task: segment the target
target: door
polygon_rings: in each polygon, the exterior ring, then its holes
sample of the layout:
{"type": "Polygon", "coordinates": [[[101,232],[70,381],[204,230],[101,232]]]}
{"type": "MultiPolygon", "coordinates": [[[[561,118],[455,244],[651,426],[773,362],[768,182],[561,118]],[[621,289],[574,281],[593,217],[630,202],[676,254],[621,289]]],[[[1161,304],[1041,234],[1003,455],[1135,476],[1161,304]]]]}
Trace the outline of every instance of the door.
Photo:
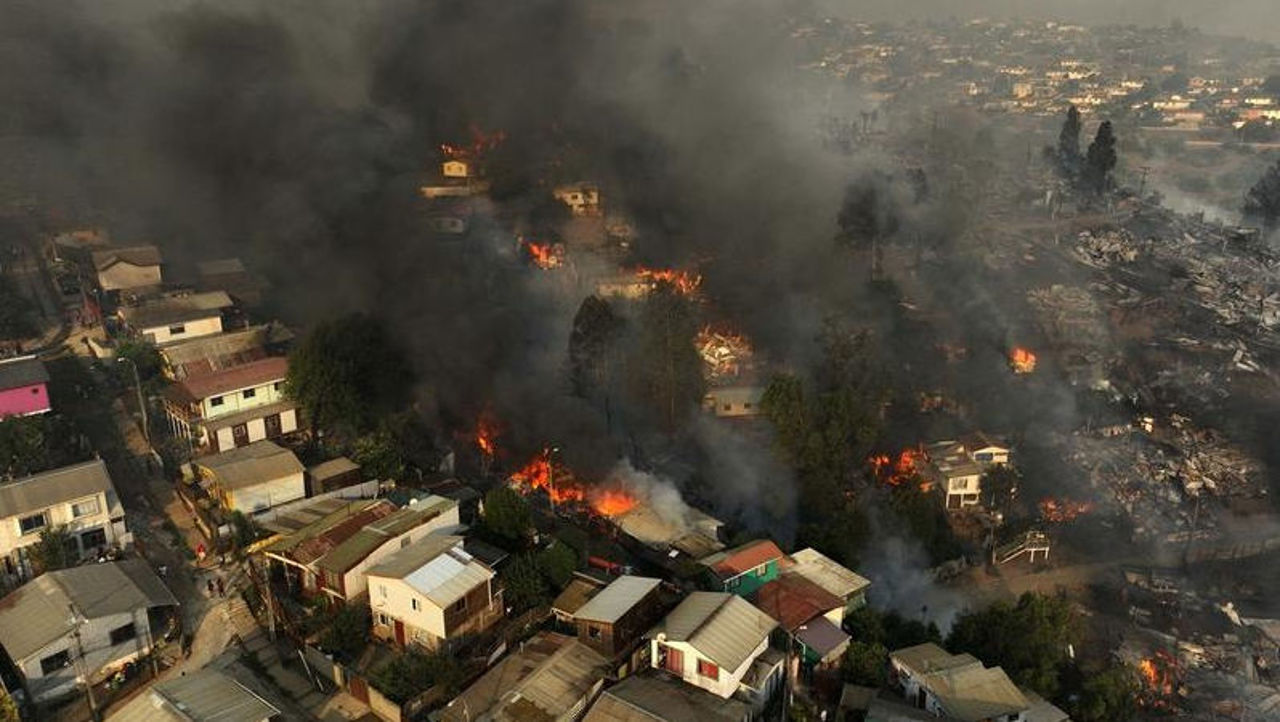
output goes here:
{"type": "Polygon", "coordinates": [[[247,424],[237,424],[232,427],[232,434],[234,447],[238,448],[249,444],[249,436],[247,428],[247,424]]]}
{"type": "Polygon", "coordinates": [[[279,414],[272,414],[264,417],[265,433],[267,439],[274,439],[280,437],[282,433],[281,419],[279,414]]]}
{"type": "Polygon", "coordinates": [[[353,674],[349,674],[347,678],[349,693],[355,698],[365,704],[369,704],[369,697],[367,684],[364,679],[353,674]]]}
{"type": "Polygon", "coordinates": [[[668,646],[666,649],[666,669],[671,672],[677,675],[683,676],[684,669],[683,660],[683,651],[668,646]]]}
{"type": "Polygon", "coordinates": [[[396,620],[394,624],[395,639],[398,645],[402,647],[405,645],[405,634],[403,622],[396,620]]]}

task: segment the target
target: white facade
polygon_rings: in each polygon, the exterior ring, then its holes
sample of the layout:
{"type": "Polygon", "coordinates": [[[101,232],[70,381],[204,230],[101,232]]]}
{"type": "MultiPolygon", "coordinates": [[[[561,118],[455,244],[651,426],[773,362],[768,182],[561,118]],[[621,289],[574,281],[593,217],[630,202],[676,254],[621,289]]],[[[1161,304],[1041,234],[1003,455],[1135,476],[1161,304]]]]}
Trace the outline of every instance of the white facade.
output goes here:
{"type": "Polygon", "coordinates": [[[222,333],[223,329],[221,314],[217,311],[213,311],[209,317],[152,327],[139,328],[140,333],[152,343],[159,346],[179,341],[222,333]]]}
{"type": "MultiPolygon", "coordinates": [[[[266,417],[248,419],[245,423],[247,444],[271,438],[267,432],[266,417]]],[[[235,428],[230,425],[215,428],[213,432],[218,450],[228,450],[236,447],[235,428]]],[[[298,430],[297,415],[297,410],[293,408],[282,409],[279,414],[280,420],[280,433],[287,434],[298,430]]]]}
{"type": "Polygon", "coordinates": [[[36,702],[54,699],[74,691],[84,674],[95,683],[120,666],[147,653],[152,643],[147,610],[143,609],[87,620],[79,626],[79,642],[73,633],[51,643],[24,658],[13,660],[26,679],[29,691],[36,702]],[[113,631],[117,642],[113,644],[113,631]],[[83,650],[83,663],[79,658],[83,650]]]}
{"type": "Polygon", "coordinates": [[[650,641],[650,656],[652,666],[678,675],[685,682],[727,699],[737,693],[753,663],[768,647],[768,639],[763,640],[736,670],[721,669],[687,642],[667,641],[664,634],[650,641]]]}
{"type": "Polygon", "coordinates": [[[460,519],[459,507],[455,504],[426,523],[413,528],[397,536],[390,538],[343,575],[343,587],[347,600],[362,594],[368,590],[366,571],[381,562],[394,553],[434,533],[449,534],[455,533],[463,529],[460,519]]]}
{"type": "Polygon", "coordinates": [[[226,391],[200,400],[201,415],[204,420],[211,421],[221,417],[280,402],[285,400],[283,378],[242,388],[226,391]]]}
{"type": "Polygon", "coordinates": [[[305,472],[299,472],[250,486],[234,489],[223,490],[223,501],[227,509],[241,511],[248,514],[264,511],[273,507],[300,499],[305,498],[305,472]]]}
{"type": "Polygon", "coordinates": [[[958,476],[947,476],[946,481],[946,508],[953,509],[978,505],[981,489],[980,474],[967,474],[958,476]]]}

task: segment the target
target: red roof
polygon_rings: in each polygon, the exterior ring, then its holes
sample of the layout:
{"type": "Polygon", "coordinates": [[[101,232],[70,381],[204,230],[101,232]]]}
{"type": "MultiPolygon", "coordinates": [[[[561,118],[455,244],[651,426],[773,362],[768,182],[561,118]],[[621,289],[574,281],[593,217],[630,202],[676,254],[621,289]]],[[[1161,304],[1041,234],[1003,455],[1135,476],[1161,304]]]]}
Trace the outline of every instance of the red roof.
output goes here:
{"type": "Polygon", "coordinates": [[[756,592],[752,601],[759,609],[780,622],[783,628],[792,633],[808,622],[844,605],[843,600],[826,591],[814,583],[796,574],[787,574],[762,586],[756,592]]]}
{"type": "Polygon", "coordinates": [[[395,504],[385,501],[369,507],[346,519],[298,545],[291,554],[292,558],[300,564],[308,564],[318,559],[360,531],[366,526],[388,516],[396,510],[395,504]]]}
{"type": "Polygon", "coordinates": [[[176,384],[176,389],[190,401],[197,401],[213,396],[265,384],[274,381],[283,380],[287,374],[288,362],[285,357],[269,357],[193,378],[184,379],[176,384]]]}
{"type": "Polygon", "coordinates": [[[777,560],[784,556],[782,551],[773,541],[767,539],[751,542],[736,548],[720,553],[709,565],[721,577],[730,578],[754,569],[770,561],[777,560]]]}

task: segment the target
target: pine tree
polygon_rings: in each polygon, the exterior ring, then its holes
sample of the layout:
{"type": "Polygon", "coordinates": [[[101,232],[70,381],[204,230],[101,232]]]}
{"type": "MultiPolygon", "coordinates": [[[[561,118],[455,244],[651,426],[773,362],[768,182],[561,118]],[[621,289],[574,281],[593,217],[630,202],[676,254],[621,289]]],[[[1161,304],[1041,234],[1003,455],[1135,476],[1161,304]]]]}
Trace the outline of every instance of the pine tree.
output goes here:
{"type": "Polygon", "coordinates": [[[1116,141],[1110,121],[1103,121],[1100,125],[1094,140],[1091,144],[1087,153],[1083,179],[1087,187],[1100,195],[1106,188],[1110,174],[1117,164],[1116,141]]]}
{"type": "Polygon", "coordinates": [[[1058,159],[1060,167],[1065,173],[1074,173],[1078,168],[1080,157],[1080,142],[1079,138],[1082,127],[1080,114],[1076,106],[1071,105],[1066,118],[1061,129],[1058,141],[1058,159]]]}
{"type": "Polygon", "coordinates": [[[1251,189],[1247,192],[1243,210],[1246,217],[1268,228],[1274,228],[1280,220],[1280,161],[1276,161],[1266,172],[1251,189]]]}

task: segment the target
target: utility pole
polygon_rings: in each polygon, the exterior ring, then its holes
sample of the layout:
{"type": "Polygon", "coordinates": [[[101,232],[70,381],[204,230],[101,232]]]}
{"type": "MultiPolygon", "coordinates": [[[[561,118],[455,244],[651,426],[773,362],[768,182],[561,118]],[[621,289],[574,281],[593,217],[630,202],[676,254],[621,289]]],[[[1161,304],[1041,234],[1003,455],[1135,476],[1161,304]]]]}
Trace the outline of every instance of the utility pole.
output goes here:
{"type": "Polygon", "coordinates": [[[101,718],[98,708],[87,666],[84,659],[84,653],[80,628],[86,621],[78,611],[73,603],[68,603],[68,609],[71,615],[72,633],[76,647],[76,657],[75,664],[77,673],[80,677],[84,686],[86,698],[89,708],[91,717],[95,722],[101,718]]]}

